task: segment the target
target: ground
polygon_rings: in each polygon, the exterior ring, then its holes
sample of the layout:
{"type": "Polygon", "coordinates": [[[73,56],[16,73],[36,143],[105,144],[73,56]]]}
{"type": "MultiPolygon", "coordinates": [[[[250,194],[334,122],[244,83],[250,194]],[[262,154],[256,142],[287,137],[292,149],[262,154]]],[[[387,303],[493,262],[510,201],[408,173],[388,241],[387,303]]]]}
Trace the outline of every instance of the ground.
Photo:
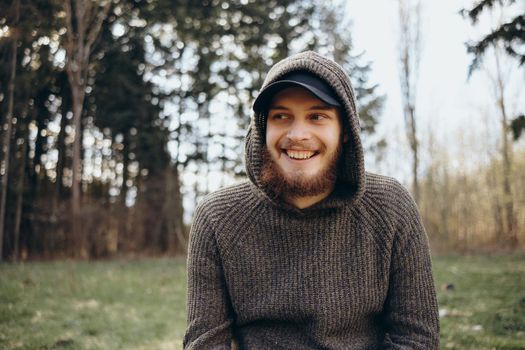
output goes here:
{"type": "MultiPolygon", "coordinates": [[[[0,349],[131,349],[180,349],[185,326],[185,258],[171,259],[153,259],[129,261],[71,262],[43,262],[0,265],[0,349]]],[[[510,350],[525,349],[525,255],[504,256],[436,257],[433,260],[440,307],[442,334],[442,349],[510,350]]]]}
{"type": "Polygon", "coordinates": [[[438,257],[434,259],[434,272],[438,290],[438,301],[440,308],[441,340],[441,349],[512,350],[525,349],[525,254],[509,256],[438,257]]]}

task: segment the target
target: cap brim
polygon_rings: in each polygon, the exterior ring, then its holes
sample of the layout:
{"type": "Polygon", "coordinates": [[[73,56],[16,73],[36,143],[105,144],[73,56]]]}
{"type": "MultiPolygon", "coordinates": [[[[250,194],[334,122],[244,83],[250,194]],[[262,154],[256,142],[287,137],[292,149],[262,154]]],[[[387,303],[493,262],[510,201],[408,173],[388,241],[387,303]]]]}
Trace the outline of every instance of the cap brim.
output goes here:
{"type": "Polygon", "coordinates": [[[315,96],[327,104],[331,106],[337,107],[341,107],[341,104],[335,99],[331,96],[316,88],[312,86],[295,81],[289,80],[281,80],[270,84],[264,89],[260,93],[254,102],[253,109],[256,113],[267,109],[273,98],[276,93],[286,88],[291,87],[301,87],[309,91],[315,96]]]}

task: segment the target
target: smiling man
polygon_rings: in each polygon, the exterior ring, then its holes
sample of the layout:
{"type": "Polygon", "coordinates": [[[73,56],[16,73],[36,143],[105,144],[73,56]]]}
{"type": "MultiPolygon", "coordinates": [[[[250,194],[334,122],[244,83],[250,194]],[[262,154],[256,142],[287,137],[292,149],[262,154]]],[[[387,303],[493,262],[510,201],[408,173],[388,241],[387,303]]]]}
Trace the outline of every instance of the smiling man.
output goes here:
{"type": "Polygon", "coordinates": [[[267,114],[266,141],[267,148],[263,150],[264,159],[261,177],[262,182],[267,191],[283,195],[285,200],[302,209],[311,205],[328,196],[333,189],[335,183],[337,171],[337,162],[340,154],[341,144],[342,121],[336,100],[330,105],[316,97],[310,90],[315,84],[321,86],[321,81],[316,81],[307,73],[295,73],[273,84],[259,96],[257,105],[265,105],[266,96],[273,97],[269,105],[267,114]],[[297,85],[305,80],[311,84],[297,85]],[[283,91],[275,92],[280,86],[283,91]]]}
{"type": "Polygon", "coordinates": [[[339,65],[313,52],[305,52],[290,57],[276,64],[270,71],[254,104],[254,113],[246,141],[246,165],[249,181],[215,192],[204,199],[196,210],[190,236],[188,259],[188,325],[184,341],[184,349],[358,349],[439,349],[439,321],[427,239],[417,208],[407,191],[394,179],[365,172],[354,93],[347,75],[339,65]]]}

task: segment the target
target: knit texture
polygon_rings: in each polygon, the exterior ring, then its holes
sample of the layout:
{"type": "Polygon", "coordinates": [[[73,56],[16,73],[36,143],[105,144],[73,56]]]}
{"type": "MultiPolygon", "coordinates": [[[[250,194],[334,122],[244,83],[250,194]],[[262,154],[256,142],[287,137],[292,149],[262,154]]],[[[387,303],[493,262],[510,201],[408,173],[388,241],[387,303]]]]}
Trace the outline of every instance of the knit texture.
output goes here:
{"type": "Polygon", "coordinates": [[[333,193],[321,202],[302,210],[277,200],[260,187],[261,151],[264,146],[264,115],[254,115],[246,141],[246,166],[250,180],[208,195],[197,207],[191,231],[188,258],[188,325],[184,341],[185,349],[293,349],[439,349],[439,324],[427,237],[414,201],[403,187],[394,179],[365,172],[354,94],[348,77],[338,65],[312,52],[305,52],[277,63],[268,74],[263,87],[292,70],[307,70],[326,80],[334,89],[343,103],[346,117],[344,125],[350,137],[343,150],[340,175],[333,193]]]}

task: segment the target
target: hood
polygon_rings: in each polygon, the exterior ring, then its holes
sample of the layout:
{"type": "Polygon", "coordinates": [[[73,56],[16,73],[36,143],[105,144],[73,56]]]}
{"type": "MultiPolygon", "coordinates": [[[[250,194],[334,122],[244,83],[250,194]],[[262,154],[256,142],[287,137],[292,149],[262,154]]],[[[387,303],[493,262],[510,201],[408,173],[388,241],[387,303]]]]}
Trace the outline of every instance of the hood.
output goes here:
{"type": "MultiPolygon", "coordinates": [[[[335,189],[331,199],[343,197],[346,203],[349,199],[354,201],[361,197],[364,192],[365,184],[365,175],[363,150],[360,138],[360,128],[354,91],[351,85],[350,79],[341,66],[331,60],[311,51],[306,51],[289,57],[275,64],[268,73],[260,90],[261,91],[268,85],[280,79],[283,75],[295,71],[307,71],[326,81],[332,88],[338,96],[343,105],[343,125],[348,135],[348,141],[344,143],[341,156],[339,173],[335,189]]],[[[270,199],[269,193],[265,193],[260,181],[262,162],[263,147],[265,147],[265,127],[266,121],[263,113],[253,113],[245,143],[245,160],[247,173],[250,181],[270,199]]]]}

